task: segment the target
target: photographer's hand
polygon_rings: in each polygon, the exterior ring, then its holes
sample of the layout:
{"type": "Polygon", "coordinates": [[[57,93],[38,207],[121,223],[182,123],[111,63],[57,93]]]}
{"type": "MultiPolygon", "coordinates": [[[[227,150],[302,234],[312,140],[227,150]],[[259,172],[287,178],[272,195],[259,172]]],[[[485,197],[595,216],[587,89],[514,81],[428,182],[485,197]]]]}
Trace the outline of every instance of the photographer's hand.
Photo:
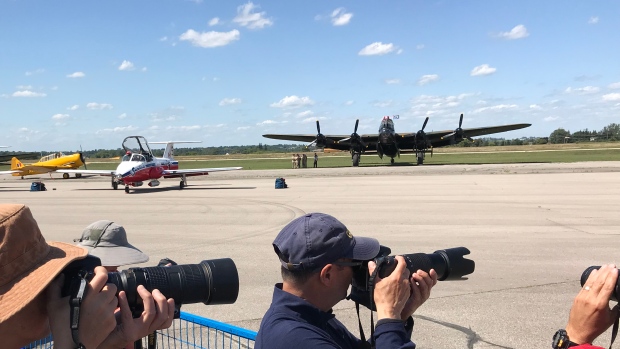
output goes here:
{"type": "Polygon", "coordinates": [[[429,298],[432,287],[436,285],[437,281],[437,274],[435,270],[431,268],[430,273],[426,273],[425,271],[419,270],[411,275],[410,280],[411,294],[401,314],[401,319],[405,320],[410,316],[429,298]]]}
{"type": "Polygon", "coordinates": [[[171,326],[173,320],[175,307],[173,298],[167,299],[160,291],[156,289],[151,293],[141,285],[137,289],[138,293],[142,299],[144,310],[140,316],[134,319],[124,291],[122,291],[118,294],[120,309],[120,321],[112,333],[99,348],[108,348],[133,347],[133,342],[146,336],[156,330],[167,328],[171,326]]]}
{"type": "MultiPolygon", "coordinates": [[[[80,341],[87,348],[96,348],[109,334],[114,329],[116,322],[113,311],[117,308],[116,286],[112,284],[107,284],[107,271],[102,267],[96,267],[94,276],[88,285],[80,309],[79,327],[78,328],[80,341]]],[[[61,290],[64,280],[64,274],[48,286],[47,295],[48,299],[47,308],[50,326],[54,339],[54,348],[74,348],[70,327],[70,314],[69,297],[61,297],[61,290]]]]}
{"type": "MultiPolygon", "coordinates": [[[[409,280],[409,271],[406,267],[406,262],[402,256],[396,256],[397,265],[391,274],[384,278],[380,278],[377,274],[376,279],[374,293],[374,301],[376,305],[377,313],[377,320],[386,318],[395,319],[401,319],[401,314],[410,296],[411,288],[409,280]]],[[[369,273],[372,274],[377,265],[371,260],[368,264],[369,273]]]]}
{"type": "Polygon", "coordinates": [[[566,328],[569,340],[578,344],[592,343],[596,338],[610,327],[618,316],[618,307],[617,303],[611,310],[609,307],[609,300],[611,295],[615,288],[618,277],[618,270],[614,264],[601,266],[599,270],[593,270],[587,280],[583,287],[576,297],[570,312],[568,324],[566,328]]]}

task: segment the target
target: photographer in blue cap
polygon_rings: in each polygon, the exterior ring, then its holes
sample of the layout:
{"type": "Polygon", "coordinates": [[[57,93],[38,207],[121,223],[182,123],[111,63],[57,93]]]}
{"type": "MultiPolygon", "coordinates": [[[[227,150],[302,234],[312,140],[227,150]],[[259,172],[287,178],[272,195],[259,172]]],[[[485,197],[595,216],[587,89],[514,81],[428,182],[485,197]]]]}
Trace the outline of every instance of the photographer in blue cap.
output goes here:
{"type": "MultiPolygon", "coordinates": [[[[374,238],[354,237],[345,225],[330,215],[319,213],[311,213],[295,219],[283,228],[272,244],[280,260],[283,283],[276,284],[271,305],[262,320],[255,342],[255,349],[314,348],[370,348],[371,344],[355,337],[332,313],[332,307],[346,297],[355,269],[377,256],[380,250],[380,243],[374,238]]],[[[391,274],[383,278],[377,276],[374,289],[374,300],[377,311],[376,331],[371,339],[378,349],[389,348],[416,348],[411,339],[413,324],[412,313],[429,298],[431,289],[437,282],[437,273],[432,269],[429,274],[420,270],[410,275],[402,256],[396,256],[397,266],[391,274]]],[[[367,264],[371,275],[377,266],[371,261],[367,264]]]]}

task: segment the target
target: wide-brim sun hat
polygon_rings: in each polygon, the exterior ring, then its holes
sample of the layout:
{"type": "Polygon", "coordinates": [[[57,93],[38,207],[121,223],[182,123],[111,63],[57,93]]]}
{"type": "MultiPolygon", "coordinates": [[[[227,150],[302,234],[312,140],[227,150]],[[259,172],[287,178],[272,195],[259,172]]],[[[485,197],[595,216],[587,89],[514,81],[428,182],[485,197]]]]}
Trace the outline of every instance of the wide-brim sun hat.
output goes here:
{"type": "Polygon", "coordinates": [[[128,242],[126,231],[121,225],[108,220],[101,220],[93,223],[86,227],[82,234],[81,238],[76,240],[78,245],[88,250],[90,254],[99,258],[103,266],[119,266],[143,263],[148,261],[149,257],[140,250],[128,242]]]}
{"type": "Polygon", "coordinates": [[[46,242],[30,210],[27,206],[19,204],[0,204],[0,324],[14,315],[35,299],[60,273],[67,265],[76,260],[84,258],[87,254],[86,250],[78,246],[60,242],[46,242]]]}

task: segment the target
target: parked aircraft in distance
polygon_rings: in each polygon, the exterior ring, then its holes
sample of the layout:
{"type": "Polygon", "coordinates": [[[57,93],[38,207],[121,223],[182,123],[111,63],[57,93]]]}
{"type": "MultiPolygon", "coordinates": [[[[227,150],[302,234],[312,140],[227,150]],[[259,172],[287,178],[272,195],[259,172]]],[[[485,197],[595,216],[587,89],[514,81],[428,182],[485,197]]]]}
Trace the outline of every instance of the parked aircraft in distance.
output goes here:
{"type": "Polygon", "coordinates": [[[381,159],[385,155],[391,158],[391,163],[394,164],[394,157],[400,157],[401,152],[415,152],[418,165],[422,165],[427,152],[432,154],[433,148],[457,144],[465,139],[472,140],[472,137],[497,133],[520,129],[531,126],[531,124],[515,124],[465,129],[461,128],[463,120],[463,114],[461,114],[458,127],[454,130],[438,131],[426,133],[424,130],[429,120],[427,116],[421,129],[417,132],[400,134],[395,132],[393,120],[388,116],[383,117],[377,134],[359,135],[357,131],[359,119],[356,120],[354,131],[351,135],[323,135],[320,130],[319,120],[316,121],[317,135],[299,134],[266,134],[262,137],[273,139],[294,141],[309,142],[317,147],[350,151],[352,158],[352,166],[359,166],[361,154],[367,151],[376,151],[381,159]]]}
{"type": "Polygon", "coordinates": [[[187,181],[186,177],[191,176],[208,175],[209,172],[239,170],[243,167],[212,168],[192,169],[178,169],[178,161],[174,160],[174,154],[173,144],[178,143],[201,143],[194,141],[185,141],[151,142],[151,144],[167,144],[162,158],[158,158],[154,157],[146,139],[141,136],[130,136],[125,138],[122,144],[123,148],[126,152],[116,170],[58,170],[57,172],[65,173],[86,174],[93,174],[111,177],[112,188],[116,190],[119,184],[124,184],[126,193],[130,193],[130,187],[138,187],[143,185],[146,180],[150,188],[160,185],[159,178],[181,178],[180,185],[180,190],[187,186],[187,181]]]}
{"type": "MultiPolygon", "coordinates": [[[[38,162],[31,164],[24,164],[16,157],[11,158],[11,169],[7,171],[0,171],[0,174],[10,174],[14,176],[21,176],[22,178],[25,176],[43,174],[53,172],[62,169],[76,169],[82,166],[86,167],[84,158],[81,152],[68,155],[58,152],[41,157],[38,162]]],[[[62,178],[69,179],[69,173],[64,173],[62,178]]],[[[80,177],[82,175],[76,172],[76,177],[80,177]]]]}

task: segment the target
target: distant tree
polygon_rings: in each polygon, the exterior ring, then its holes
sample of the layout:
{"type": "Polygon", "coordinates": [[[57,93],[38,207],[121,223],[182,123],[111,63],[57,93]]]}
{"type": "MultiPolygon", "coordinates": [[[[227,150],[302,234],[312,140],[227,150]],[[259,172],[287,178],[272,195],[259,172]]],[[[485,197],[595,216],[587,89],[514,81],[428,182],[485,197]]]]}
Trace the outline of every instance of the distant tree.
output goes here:
{"type": "Polygon", "coordinates": [[[571,139],[565,137],[570,137],[571,135],[570,131],[565,130],[562,128],[560,128],[555,130],[550,134],[549,139],[549,143],[556,144],[571,142],[571,139]]]}

